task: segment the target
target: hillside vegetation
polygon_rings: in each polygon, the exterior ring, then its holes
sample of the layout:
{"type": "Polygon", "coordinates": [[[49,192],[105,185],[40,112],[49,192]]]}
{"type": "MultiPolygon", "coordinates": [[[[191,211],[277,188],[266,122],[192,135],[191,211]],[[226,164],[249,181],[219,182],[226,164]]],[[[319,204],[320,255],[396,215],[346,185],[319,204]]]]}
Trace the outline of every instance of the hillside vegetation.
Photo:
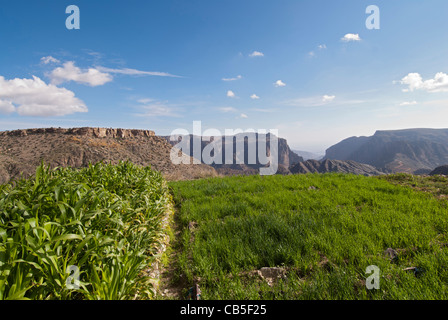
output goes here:
{"type": "Polygon", "coordinates": [[[189,285],[199,282],[203,299],[448,299],[448,289],[448,203],[445,198],[436,199],[430,192],[425,193],[412,189],[418,182],[410,183],[409,187],[399,185],[400,180],[408,181],[413,176],[405,175],[390,177],[369,177],[341,174],[305,174],[307,175],[233,177],[174,182],[170,183],[178,210],[178,222],[181,233],[176,279],[189,285]],[[372,264],[380,269],[380,288],[368,290],[365,285],[369,275],[365,269],[372,264]]]}
{"type": "Polygon", "coordinates": [[[143,168],[122,162],[117,165],[95,164],[82,169],[60,168],[52,169],[41,164],[33,178],[23,179],[12,184],[0,186],[0,299],[108,299],[142,299],[155,297],[148,271],[155,262],[157,250],[165,232],[164,219],[168,213],[172,200],[161,174],[147,167],[143,168]],[[70,266],[75,266],[79,272],[79,283],[75,282],[77,274],[68,272],[70,266]]]}

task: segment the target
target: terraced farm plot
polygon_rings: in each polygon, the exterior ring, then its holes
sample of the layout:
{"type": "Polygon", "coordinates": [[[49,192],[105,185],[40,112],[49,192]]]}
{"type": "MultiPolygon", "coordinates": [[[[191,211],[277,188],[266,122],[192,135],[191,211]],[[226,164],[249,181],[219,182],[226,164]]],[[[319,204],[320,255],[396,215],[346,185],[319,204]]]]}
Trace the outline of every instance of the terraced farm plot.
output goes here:
{"type": "Polygon", "coordinates": [[[178,211],[178,226],[181,232],[176,278],[190,286],[198,282],[204,299],[448,299],[448,201],[392,183],[380,178],[339,174],[234,177],[174,182],[170,183],[178,211]],[[379,289],[367,289],[366,284],[371,282],[370,273],[366,273],[366,268],[373,265],[379,268],[379,289]]]}
{"type": "Polygon", "coordinates": [[[148,167],[142,168],[127,162],[116,165],[96,164],[83,169],[59,168],[52,170],[44,166],[38,167],[35,177],[0,186],[0,300],[35,299],[86,299],[97,300],[150,299],[154,297],[155,291],[148,272],[157,260],[158,248],[166,231],[164,222],[172,201],[163,177],[148,167]]]}

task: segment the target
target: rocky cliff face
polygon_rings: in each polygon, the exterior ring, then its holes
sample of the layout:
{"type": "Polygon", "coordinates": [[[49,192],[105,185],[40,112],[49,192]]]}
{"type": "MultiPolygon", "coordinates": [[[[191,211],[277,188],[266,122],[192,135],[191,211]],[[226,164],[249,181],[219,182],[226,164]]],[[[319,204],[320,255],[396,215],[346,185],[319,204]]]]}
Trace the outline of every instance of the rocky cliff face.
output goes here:
{"type": "MultiPolygon", "coordinates": [[[[269,156],[271,152],[270,141],[270,135],[263,135],[255,134],[253,139],[249,139],[244,134],[240,134],[230,137],[222,137],[214,141],[211,141],[190,135],[182,139],[187,139],[189,150],[183,151],[193,155],[193,145],[195,140],[200,141],[201,147],[201,156],[205,148],[211,144],[217,148],[221,148],[222,152],[221,163],[216,163],[210,164],[219,172],[223,174],[259,174],[259,169],[265,165],[260,163],[258,155],[263,151],[269,156]],[[226,155],[225,151],[227,146],[230,146],[229,150],[233,150],[232,163],[225,163],[226,155]],[[249,156],[249,150],[255,150],[256,157],[255,162],[250,160],[249,156]],[[244,154],[237,153],[237,147],[240,142],[244,147],[244,154]],[[262,151],[258,151],[258,143],[260,142],[267,147],[262,151]],[[241,159],[244,164],[239,164],[236,159],[241,159]]],[[[290,173],[289,167],[303,160],[303,158],[294,153],[290,148],[286,140],[282,138],[278,138],[278,169],[277,173],[282,174],[290,173]]],[[[174,146],[178,144],[178,141],[170,141],[170,136],[164,136],[165,139],[174,146]]],[[[202,157],[200,160],[203,161],[202,157]]]]}
{"type": "Polygon", "coordinates": [[[301,162],[290,168],[290,172],[298,174],[315,173],[328,173],[332,172],[343,173],[353,173],[351,174],[370,176],[382,175],[383,173],[372,166],[355,162],[350,160],[346,161],[338,160],[325,160],[321,161],[313,160],[309,160],[307,161],[301,162]]]}
{"type": "Polygon", "coordinates": [[[196,178],[217,175],[216,170],[209,166],[203,164],[199,165],[176,165],[171,162],[170,155],[172,147],[165,139],[155,136],[154,132],[149,130],[138,130],[99,128],[75,128],[71,129],[53,128],[46,128],[42,129],[31,129],[0,132],[0,183],[5,183],[12,179],[18,178],[22,174],[26,177],[34,174],[36,167],[43,161],[53,167],[61,166],[78,168],[102,161],[109,163],[117,163],[121,161],[130,161],[137,165],[146,166],[150,165],[156,170],[160,171],[166,178],[175,180],[196,178]]]}
{"type": "Polygon", "coordinates": [[[448,165],[445,165],[438,167],[428,174],[431,175],[443,175],[448,176],[448,165]]]}
{"type": "Polygon", "coordinates": [[[155,132],[148,130],[124,129],[102,128],[82,127],[84,128],[73,128],[69,129],[61,128],[50,128],[28,129],[10,131],[6,131],[0,132],[0,136],[26,136],[31,135],[54,134],[60,134],[82,136],[98,138],[123,138],[146,137],[150,137],[155,136],[155,132]]]}
{"type": "Polygon", "coordinates": [[[329,148],[326,152],[325,159],[344,160],[352,160],[357,162],[369,164],[387,172],[400,172],[415,173],[431,171],[438,166],[448,163],[448,129],[409,129],[407,130],[385,131],[377,131],[374,136],[368,137],[355,137],[349,138],[329,148]]]}
{"type": "Polygon", "coordinates": [[[350,158],[355,151],[369,141],[370,137],[350,137],[329,148],[326,150],[325,159],[346,160],[351,160],[350,158]]]}

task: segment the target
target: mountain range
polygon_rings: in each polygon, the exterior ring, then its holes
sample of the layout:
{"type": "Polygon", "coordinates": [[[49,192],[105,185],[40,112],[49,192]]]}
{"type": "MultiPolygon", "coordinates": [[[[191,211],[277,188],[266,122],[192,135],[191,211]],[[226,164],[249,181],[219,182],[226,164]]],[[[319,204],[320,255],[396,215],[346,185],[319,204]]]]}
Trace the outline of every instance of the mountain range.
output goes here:
{"type": "MultiPolygon", "coordinates": [[[[258,157],[259,153],[263,151],[269,155],[271,151],[270,143],[271,139],[270,134],[264,135],[260,135],[254,132],[253,139],[249,138],[243,133],[228,137],[222,137],[216,140],[204,139],[191,135],[181,137],[186,140],[190,150],[182,150],[188,154],[194,156],[193,147],[195,138],[201,140],[201,156],[207,147],[208,145],[210,150],[212,146],[220,148],[222,151],[221,160],[211,164],[219,173],[227,175],[230,174],[258,174],[260,168],[267,166],[260,162],[258,157]],[[226,150],[232,150],[232,164],[226,164],[226,150]],[[257,155],[255,161],[249,161],[249,150],[254,150],[257,155]],[[239,142],[244,146],[243,155],[237,152],[237,146],[239,142]],[[259,150],[258,146],[260,142],[267,147],[263,150],[259,150]],[[237,158],[242,160],[243,164],[238,164],[237,158]],[[225,147],[230,145],[230,149],[225,147]]],[[[291,150],[286,140],[282,138],[278,138],[278,173],[290,173],[289,168],[294,165],[305,160],[291,150]]],[[[179,140],[171,141],[170,136],[163,136],[171,145],[176,146],[179,140]]],[[[204,162],[204,158],[200,157],[200,161],[204,162]]]]}
{"type": "Polygon", "coordinates": [[[308,160],[321,160],[324,156],[324,154],[320,154],[312,152],[305,151],[299,150],[293,150],[295,149],[291,150],[296,154],[302,157],[305,161],[308,160]]]}
{"type": "Polygon", "coordinates": [[[425,173],[429,173],[437,167],[448,163],[448,129],[413,129],[382,131],[377,131],[373,136],[367,137],[350,137],[327,149],[324,159],[339,160],[345,161],[350,160],[371,165],[386,173],[402,172],[420,174],[425,173]]]}
{"type": "MultiPolygon", "coordinates": [[[[267,148],[263,150],[268,156],[271,152],[271,135],[257,135],[255,140],[248,140],[244,134],[220,138],[210,141],[202,140],[200,146],[201,158],[196,165],[183,164],[177,165],[171,161],[172,148],[179,141],[170,141],[170,137],[156,135],[153,131],[143,130],[100,128],[44,128],[7,131],[0,132],[0,185],[23,175],[25,177],[34,174],[36,167],[43,161],[53,167],[84,167],[91,163],[104,162],[117,163],[121,161],[130,161],[138,165],[150,166],[159,171],[169,180],[181,180],[215,176],[260,174],[260,168],[267,167],[257,156],[256,162],[248,161],[248,150],[256,150],[259,143],[267,148]],[[223,147],[222,164],[206,164],[201,157],[203,152],[219,145],[223,147]],[[224,164],[226,145],[233,148],[231,164],[224,164]],[[236,159],[241,156],[236,150],[238,145],[244,145],[244,161],[237,163],[236,159]]],[[[448,129],[408,129],[392,131],[377,131],[372,137],[352,137],[344,140],[327,149],[324,159],[319,160],[309,159],[310,154],[297,154],[290,149],[286,140],[278,137],[278,174],[320,173],[333,172],[352,173],[370,176],[396,172],[404,172],[418,174],[447,174],[448,154],[448,129]]],[[[195,160],[187,154],[193,155],[193,141],[199,137],[191,136],[183,137],[189,142],[190,150],[184,150],[182,157],[192,164],[195,160]]]]}
{"type": "Polygon", "coordinates": [[[290,168],[291,173],[297,174],[318,173],[327,173],[331,172],[346,173],[350,173],[358,175],[373,176],[382,175],[384,173],[372,166],[365,164],[360,163],[350,160],[346,161],[336,160],[330,160],[326,159],[321,161],[313,160],[309,160],[302,162],[296,164],[290,168]]]}

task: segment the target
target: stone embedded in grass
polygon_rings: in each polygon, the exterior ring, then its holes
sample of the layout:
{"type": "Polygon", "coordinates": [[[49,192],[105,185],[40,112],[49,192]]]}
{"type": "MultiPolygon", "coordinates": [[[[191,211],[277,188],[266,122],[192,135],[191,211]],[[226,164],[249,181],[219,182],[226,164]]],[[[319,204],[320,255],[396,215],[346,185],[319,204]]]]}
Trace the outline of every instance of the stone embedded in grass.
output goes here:
{"type": "Polygon", "coordinates": [[[396,260],[398,257],[398,252],[395,250],[391,248],[389,248],[384,251],[384,254],[389,257],[390,260],[396,260]]]}
{"type": "Polygon", "coordinates": [[[409,267],[402,270],[405,271],[411,271],[415,273],[413,274],[417,277],[421,276],[425,271],[424,269],[417,267],[409,267]]]}
{"type": "Polygon", "coordinates": [[[194,221],[190,221],[192,222],[189,222],[188,228],[190,231],[194,231],[197,227],[198,223],[194,221]]]}
{"type": "Polygon", "coordinates": [[[271,267],[264,267],[259,270],[259,275],[267,282],[269,286],[272,286],[274,282],[278,279],[285,279],[286,277],[286,273],[287,273],[286,269],[278,267],[274,267],[270,268],[271,267]]]}

